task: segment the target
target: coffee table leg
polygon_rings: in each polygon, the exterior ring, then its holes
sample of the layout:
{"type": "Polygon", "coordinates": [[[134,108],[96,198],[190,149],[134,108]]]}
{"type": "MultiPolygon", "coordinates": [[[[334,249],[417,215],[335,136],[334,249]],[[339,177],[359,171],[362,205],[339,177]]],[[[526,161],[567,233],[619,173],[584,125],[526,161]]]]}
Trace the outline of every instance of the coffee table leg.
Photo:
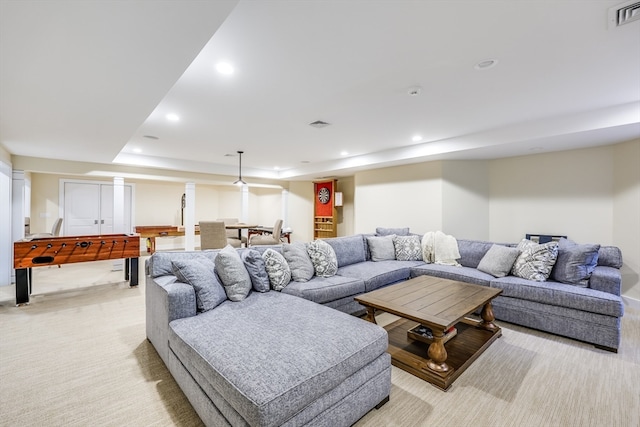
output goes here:
{"type": "Polygon", "coordinates": [[[447,372],[451,369],[446,362],[448,355],[443,343],[444,334],[444,330],[437,330],[433,329],[434,340],[429,347],[428,352],[429,360],[427,361],[427,365],[431,370],[442,373],[447,372]]]}
{"type": "Polygon", "coordinates": [[[366,307],[367,312],[366,316],[366,320],[367,320],[372,323],[377,324],[375,317],[375,309],[372,307],[366,307]]]}
{"type": "Polygon", "coordinates": [[[492,331],[497,329],[497,326],[493,322],[495,319],[493,311],[491,302],[487,302],[483,307],[481,314],[482,321],[479,326],[484,329],[490,330],[492,331]]]}

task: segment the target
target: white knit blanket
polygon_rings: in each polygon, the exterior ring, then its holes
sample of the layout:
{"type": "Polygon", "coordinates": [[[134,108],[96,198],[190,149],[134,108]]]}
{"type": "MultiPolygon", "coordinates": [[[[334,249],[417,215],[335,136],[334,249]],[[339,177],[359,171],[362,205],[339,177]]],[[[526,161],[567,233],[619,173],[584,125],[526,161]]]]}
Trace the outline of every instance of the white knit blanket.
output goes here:
{"type": "Polygon", "coordinates": [[[431,263],[457,266],[461,266],[456,260],[460,258],[457,241],[453,236],[444,234],[442,231],[436,231],[434,232],[427,232],[423,237],[421,243],[423,259],[426,263],[431,263]]]}

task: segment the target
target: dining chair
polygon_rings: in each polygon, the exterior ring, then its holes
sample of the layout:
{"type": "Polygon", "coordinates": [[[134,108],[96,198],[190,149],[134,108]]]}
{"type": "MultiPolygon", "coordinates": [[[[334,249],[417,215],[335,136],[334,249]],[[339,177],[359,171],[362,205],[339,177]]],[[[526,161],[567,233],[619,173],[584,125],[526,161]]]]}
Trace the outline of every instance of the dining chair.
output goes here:
{"type": "Polygon", "coordinates": [[[200,237],[200,246],[201,250],[212,249],[219,249],[224,248],[227,244],[226,229],[223,221],[199,221],[200,237]]]}
{"type": "Polygon", "coordinates": [[[281,244],[281,235],[283,220],[279,218],[275,223],[273,229],[271,233],[267,232],[263,232],[262,234],[256,235],[251,236],[249,243],[250,246],[255,245],[276,245],[281,244]]]}
{"type": "MultiPolygon", "coordinates": [[[[226,232],[226,236],[229,244],[230,244],[234,247],[241,247],[243,243],[246,245],[247,241],[247,237],[241,235],[241,230],[227,229],[226,232]],[[241,236],[241,238],[238,237],[241,236]]],[[[226,225],[239,223],[238,218],[218,218],[217,221],[223,221],[226,225]]]]}

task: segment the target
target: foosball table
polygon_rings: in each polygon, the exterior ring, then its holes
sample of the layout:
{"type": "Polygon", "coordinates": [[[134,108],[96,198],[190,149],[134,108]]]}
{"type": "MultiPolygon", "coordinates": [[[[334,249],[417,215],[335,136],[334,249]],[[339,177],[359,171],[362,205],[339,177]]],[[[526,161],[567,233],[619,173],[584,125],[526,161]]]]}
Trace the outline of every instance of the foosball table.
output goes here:
{"type": "Polygon", "coordinates": [[[129,281],[130,286],[138,286],[138,259],[140,255],[140,234],[106,234],[104,235],[95,235],[31,238],[14,242],[14,267],[16,271],[16,305],[27,304],[32,290],[32,268],[35,267],[114,259],[125,259],[125,280],[129,281]]]}

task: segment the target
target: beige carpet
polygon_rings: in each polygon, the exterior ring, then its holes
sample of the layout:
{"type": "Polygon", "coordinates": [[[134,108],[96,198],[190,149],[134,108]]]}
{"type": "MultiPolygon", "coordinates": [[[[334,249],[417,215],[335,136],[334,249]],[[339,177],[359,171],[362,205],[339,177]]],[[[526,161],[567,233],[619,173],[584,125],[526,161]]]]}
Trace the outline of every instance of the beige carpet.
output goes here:
{"type": "MultiPolygon", "coordinates": [[[[83,426],[200,426],[201,422],[145,337],[144,284],[132,289],[122,279],[123,271],[112,272],[110,261],[33,269],[34,291],[30,306],[15,307],[14,286],[0,288],[0,425],[83,426]]],[[[625,427],[640,426],[640,311],[628,308],[623,320],[622,346],[618,354],[599,350],[590,345],[500,322],[504,334],[456,381],[448,392],[443,392],[423,381],[393,367],[391,400],[379,410],[372,410],[356,426],[618,426],[625,427]]],[[[396,319],[392,315],[382,314],[377,319],[383,325],[396,319]]]]}

